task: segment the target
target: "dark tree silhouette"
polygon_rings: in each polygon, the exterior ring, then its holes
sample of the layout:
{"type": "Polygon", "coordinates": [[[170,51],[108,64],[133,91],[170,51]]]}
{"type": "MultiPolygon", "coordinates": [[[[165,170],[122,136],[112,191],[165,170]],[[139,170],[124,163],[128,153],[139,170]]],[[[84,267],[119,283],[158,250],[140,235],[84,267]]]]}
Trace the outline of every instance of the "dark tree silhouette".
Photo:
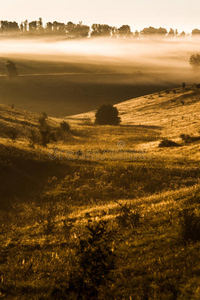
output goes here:
{"type": "Polygon", "coordinates": [[[111,35],[112,27],[106,24],[93,24],[91,28],[92,29],[91,36],[106,36],[110,37],[111,35]]]}
{"type": "Polygon", "coordinates": [[[10,80],[15,77],[18,76],[18,72],[15,64],[13,61],[8,60],[6,65],[7,71],[7,75],[9,79],[10,80]]]}
{"type": "Polygon", "coordinates": [[[87,37],[89,35],[90,27],[86,25],[83,25],[82,22],[80,22],[77,24],[71,23],[73,22],[68,22],[66,26],[66,31],[68,36],[72,38],[75,37],[87,37]]]}
{"type": "Polygon", "coordinates": [[[28,28],[28,20],[25,20],[24,23],[24,32],[27,32],[28,28]]]}
{"type": "Polygon", "coordinates": [[[170,30],[168,34],[170,36],[174,36],[175,34],[175,33],[174,29],[170,28],[170,30]]]}
{"type": "Polygon", "coordinates": [[[130,37],[132,34],[131,29],[129,25],[124,25],[122,26],[118,29],[118,31],[120,36],[125,37],[130,37]]]}
{"type": "Polygon", "coordinates": [[[197,55],[191,55],[189,62],[192,66],[197,67],[199,67],[200,65],[200,54],[195,54],[197,55]]]}
{"type": "Polygon", "coordinates": [[[192,31],[192,35],[199,35],[200,34],[200,30],[199,29],[195,29],[193,30],[192,31]]]}
{"type": "Polygon", "coordinates": [[[167,34],[167,30],[166,29],[161,27],[159,28],[150,27],[148,28],[144,28],[140,33],[143,35],[156,35],[154,34],[159,35],[165,35],[167,34]]]}
{"type": "Polygon", "coordinates": [[[53,23],[49,22],[46,24],[46,28],[45,29],[47,33],[52,34],[53,28],[53,23]]]}
{"type": "Polygon", "coordinates": [[[179,36],[181,37],[185,37],[186,35],[186,34],[183,30],[179,36]]]}
{"type": "Polygon", "coordinates": [[[29,23],[29,32],[33,33],[36,32],[37,28],[37,21],[33,21],[29,23]]]}
{"type": "Polygon", "coordinates": [[[95,123],[101,125],[119,125],[120,121],[120,117],[118,116],[118,112],[117,108],[112,106],[113,105],[107,104],[109,105],[102,105],[97,111],[95,116],[96,118],[95,123]]]}
{"type": "Polygon", "coordinates": [[[17,22],[1,21],[1,31],[5,33],[15,32],[19,31],[19,26],[17,22]]]}
{"type": "MultiPolygon", "coordinates": [[[[66,23],[68,24],[57,22],[58,21],[51,22],[47,22],[45,26],[43,24],[42,18],[39,18],[39,20],[35,20],[28,23],[28,19],[20,23],[3,20],[0,21],[0,35],[4,36],[15,35],[28,35],[26,34],[35,35],[44,34],[61,35],[65,35],[69,38],[84,37],[88,37],[91,30],[91,37],[97,37],[101,36],[106,37],[134,37],[154,35],[159,35],[171,37],[175,36],[177,37],[181,36],[182,37],[186,35],[183,31],[179,36],[177,28],[176,30],[170,28],[169,34],[165,28],[155,28],[150,26],[149,28],[145,28],[139,32],[135,30],[135,34],[132,33],[129,25],[123,25],[118,28],[114,26],[110,26],[106,24],[94,24],[90,27],[91,26],[83,25],[81,21],[77,24],[70,22],[66,23]]],[[[200,34],[200,29],[192,29],[192,35],[196,36],[200,34]]]]}

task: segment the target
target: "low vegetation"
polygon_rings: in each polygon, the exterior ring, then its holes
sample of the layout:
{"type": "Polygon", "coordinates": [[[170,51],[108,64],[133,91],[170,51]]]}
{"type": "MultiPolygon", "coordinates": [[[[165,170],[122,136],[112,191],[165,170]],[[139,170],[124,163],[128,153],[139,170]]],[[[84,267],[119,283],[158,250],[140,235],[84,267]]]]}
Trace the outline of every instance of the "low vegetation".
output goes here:
{"type": "Polygon", "coordinates": [[[99,125],[119,125],[120,121],[120,117],[118,115],[118,110],[117,108],[113,106],[108,104],[109,105],[102,105],[97,111],[95,115],[95,123],[99,125]]]}
{"type": "Polygon", "coordinates": [[[190,60],[191,61],[189,61],[192,66],[195,67],[199,67],[200,65],[200,54],[193,54],[192,56],[191,54],[190,60]]]}
{"type": "Polygon", "coordinates": [[[94,124],[94,112],[78,116],[62,119],[48,117],[45,113],[39,115],[0,105],[0,120],[1,124],[0,137],[0,187],[1,196],[0,203],[0,297],[4,299],[80,299],[84,300],[101,299],[159,299],[200,299],[199,287],[200,265],[199,251],[200,241],[200,186],[199,149],[198,134],[199,128],[197,108],[198,102],[198,91],[195,86],[188,90],[181,88],[174,92],[170,90],[144,98],[139,102],[122,103],[117,106],[121,119],[121,126],[112,125],[108,126],[94,124]],[[6,134],[8,128],[14,128],[18,135],[13,139],[6,134]],[[163,147],[157,147],[162,136],[167,136],[163,147]],[[197,112],[195,116],[188,118],[186,112],[190,110],[197,112]],[[88,118],[92,121],[88,123],[82,122],[88,118]],[[186,105],[180,105],[184,99],[186,105]],[[187,129],[183,135],[183,127],[187,129]]]}
{"type": "Polygon", "coordinates": [[[165,147],[177,147],[181,146],[181,145],[173,141],[166,138],[164,138],[159,144],[159,146],[160,148],[165,147]]]}

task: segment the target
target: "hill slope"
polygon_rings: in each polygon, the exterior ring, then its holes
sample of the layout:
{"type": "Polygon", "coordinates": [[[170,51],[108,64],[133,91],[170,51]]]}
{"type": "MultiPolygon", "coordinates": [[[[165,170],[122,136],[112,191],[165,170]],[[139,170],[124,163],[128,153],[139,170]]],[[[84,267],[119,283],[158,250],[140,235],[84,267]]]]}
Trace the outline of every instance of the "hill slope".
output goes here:
{"type": "MultiPolygon", "coordinates": [[[[122,121],[121,126],[95,126],[88,119],[94,120],[95,111],[62,119],[48,117],[47,122],[52,132],[56,133],[57,141],[52,141],[45,147],[36,143],[30,148],[30,134],[32,130],[38,131],[38,119],[39,115],[2,105],[0,107],[0,189],[1,201],[0,218],[2,226],[0,228],[0,266],[0,296],[6,299],[77,299],[81,287],[83,299],[88,299],[88,286],[98,290],[98,299],[199,299],[200,261],[199,257],[200,235],[200,220],[200,170],[199,166],[200,150],[199,132],[200,104],[200,90],[195,87],[189,87],[185,89],[180,88],[130,100],[117,104],[122,121]],[[110,232],[108,244],[115,256],[115,267],[110,273],[111,281],[107,280],[106,285],[95,286],[88,278],[80,277],[82,273],[80,245],[84,245],[84,241],[88,241],[87,224],[93,224],[107,220],[106,230],[110,232]],[[164,136],[178,142],[178,147],[157,147],[164,136]],[[58,126],[64,120],[70,123],[71,131],[63,136],[59,135],[58,126]],[[185,143],[179,135],[187,133],[196,138],[185,143]],[[17,137],[13,142],[8,131],[14,128],[17,132],[17,137]],[[79,282],[84,282],[84,289],[79,282]]],[[[95,274],[102,276],[100,269],[95,274]]],[[[97,259],[91,255],[90,259],[97,259]]]]}

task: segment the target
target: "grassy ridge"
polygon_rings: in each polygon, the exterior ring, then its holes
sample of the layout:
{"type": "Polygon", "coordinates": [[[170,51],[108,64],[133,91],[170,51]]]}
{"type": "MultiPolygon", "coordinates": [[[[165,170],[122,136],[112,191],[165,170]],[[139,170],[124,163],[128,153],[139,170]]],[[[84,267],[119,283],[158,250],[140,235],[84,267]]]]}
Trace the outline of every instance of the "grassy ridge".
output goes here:
{"type": "MultiPolygon", "coordinates": [[[[194,139],[189,143],[184,142],[179,135],[188,132],[194,137],[199,135],[199,91],[194,86],[187,89],[176,89],[138,98],[118,105],[123,124],[115,127],[88,124],[88,117],[93,120],[94,112],[73,116],[67,119],[72,127],[65,140],[49,143],[46,148],[36,144],[34,149],[29,147],[28,137],[30,130],[38,126],[38,115],[5,106],[0,107],[1,134],[0,139],[0,181],[1,203],[13,202],[7,210],[2,206],[0,212],[1,226],[0,279],[0,289],[1,297],[7,299],[77,299],[80,283],[77,276],[81,273],[80,262],[81,254],[77,252],[81,240],[87,240],[87,224],[107,220],[107,227],[111,233],[110,242],[116,258],[115,267],[110,273],[112,281],[108,281],[106,286],[98,286],[98,299],[200,299],[199,278],[200,274],[199,241],[192,238],[191,229],[199,230],[200,198],[199,139],[194,139]],[[164,136],[177,141],[180,147],[166,148],[158,148],[159,142],[164,136]],[[10,141],[4,130],[8,127],[15,127],[19,134],[15,142],[10,141]],[[196,221],[190,224],[187,209],[195,214],[196,221]],[[50,159],[49,154],[54,155],[54,159],[50,159]]],[[[62,119],[47,118],[51,127],[56,129],[62,119]]],[[[85,295],[86,287],[82,291],[82,299],[88,299],[85,295]]],[[[85,286],[90,283],[85,279],[85,286]]]]}

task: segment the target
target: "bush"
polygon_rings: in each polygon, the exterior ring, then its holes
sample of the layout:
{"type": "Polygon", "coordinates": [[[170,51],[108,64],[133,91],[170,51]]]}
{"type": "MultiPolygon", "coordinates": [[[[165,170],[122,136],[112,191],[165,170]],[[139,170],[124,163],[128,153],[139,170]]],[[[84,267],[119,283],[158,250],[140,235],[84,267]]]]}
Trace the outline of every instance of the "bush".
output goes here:
{"type": "Polygon", "coordinates": [[[159,147],[177,147],[181,146],[181,145],[171,140],[169,140],[165,138],[166,139],[164,139],[159,143],[159,147]]]}
{"type": "Polygon", "coordinates": [[[108,286],[110,281],[112,281],[111,276],[111,271],[115,269],[115,255],[112,249],[111,237],[110,233],[108,229],[108,222],[104,221],[96,222],[92,224],[90,219],[87,226],[86,225],[87,230],[85,238],[79,240],[76,252],[77,265],[73,265],[73,270],[71,274],[69,274],[69,278],[66,284],[62,283],[52,291],[52,295],[54,299],[105,299],[105,297],[100,297],[99,294],[101,293],[105,293],[109,290],[108,286]],[[73,298],[69,297],[73,295],[73,298]]]}
{"type": "Polygon", "coordinates": [[[189,62],[192,66],[197,67],[199,67],[200,65],[200,54],[195,54],[197,55],[192,54],[194,55],[191,55],[189,62]]]}
{"type": "Polygon", "coordinates": [[[180,137],[185,143],[191,143],[197,141],[199,141],[200,140],[200,136],[197,136],[193,137],[188,134],[181,134],[180,137]]]}
{"type": "Polygon", "coordinates": [[[120,214],[116,217],[116,219],[119,225],[126,228],[128,227],[132,227],[132,228],[140,226],[139,225],[141,216],[137,210],[133,211],[131,211],[130,207],[126,204],[124,205],[120,203],[117,202],[120,206],[119,210],[120,214]]]}
{"type": "Polygon", "coordinates": [[[56,141],[56,137],[54,132],[53,132],[51,128],[47,123],[47,118],[48,118],[46,113],[42,113],[42,115],[38,118],[39,126],[40,140],[40,144],[45,147],[48,146],[46,145],[52,141],[56,141]]]}
{"type": "Polygon", "coordinates": [[[105,221],[101,221],[93,224],[88,223],[87,227],[89,235],[86,239],[81,239],[79,245],[77,252],[77,256],[79,259],[79,270],[80,278],[78,290],[79,295],[85,295],[87,299],[98,299],[98,291],[99,287],[104,286],[109,282],[110,278],[110,272],[115,269],[114,257],[114,253],[111,247],[111,242],[109,236],[108,227],[107,229],[108,223],[105,221]]]}
{"type": "Polygon", "coordinates": [[[6,65],[7,71],[7,75],[9,79],[10,80],[15,77],[18,76],[18,71],[14,62],[9,60],[8,60],[6,65]]]}
{"type": "Polygon", "coordinates": [[[181,227],[181,236],[184,242],[187,242],[185,243],[192,241],[197,242],[195,241],[200,241],[200,217],[196,215],[192,209],[185,209],[180,213],[181,219],[180,223],[181,227]]]}
{"type": "Polygon", "coordinates": [[[29,146],[32,148],[34,148],[36,144],[39,144],[40,140],[38,135],[36,131],[32,129],[30,132],[30,134],[28,136],[29,142],[29,146]]]}
{"type": "Polygon", "coordinates": [[[102,105],[97,111],[95,117],[96,117],[95,122],[96,124],[103,125],[119,125],[120,121],[120,117],[118,116],[118,112],[117,108],[112,106],[113,105],[107,104],[109,105],[102,105]]]}
{"type": "Polygon", "coordinates": [[[192,137],[188,134],[181,134],[180,137],[184,142],[189,143],[192,141],[191,138],[192,137]]]}
{"type": "Polygon", "coordinates": [[[14,128],[11,128],[7,129],[6,133],[7,137],[11,139],[13,142],[17,139],[18,133],[16,129],[14,128]]]}
{"type": "Polygon", "coordinates": [[[70,130],[70,126],[68,122],[64,121],[63,120],[60,124],[60,128],[62,131],[63,132],[69,132],[70,130]]]}

